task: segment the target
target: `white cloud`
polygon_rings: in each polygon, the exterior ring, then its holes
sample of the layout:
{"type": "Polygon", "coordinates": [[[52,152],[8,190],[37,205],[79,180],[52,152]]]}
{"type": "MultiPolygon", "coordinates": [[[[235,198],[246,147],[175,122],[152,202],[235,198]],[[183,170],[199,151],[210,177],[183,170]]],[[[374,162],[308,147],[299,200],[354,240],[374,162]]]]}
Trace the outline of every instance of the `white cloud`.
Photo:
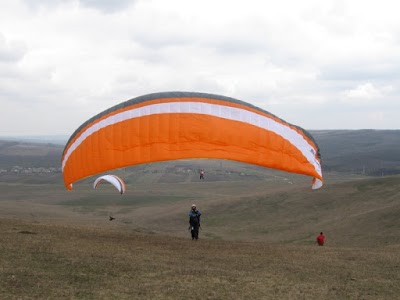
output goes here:
{"type": "Polygon", "coordinates": [[[0,63],[12,63],[17,62],[22,59],[26,52],[26,47],[23,42],[16,41],[12,41],[6,40],[4,36],[3,36],[0,31],[0,63]]]}
{"type": "Polygon", "coordinates": [[[354,102],[363,101],[368,101],[366,102],[377,100],[384,97],[384,96],[394,90],[392,86],[388,86],[378,87],[369,82],[367,83],[361,84],[352,89],[348,90],[343,93],[344,95],[345,100],[354,101],[354,102]]]}
{"type": "Polygon", "coordinates": [[[31,133],[44,134],[53,132],[69,134],[88,118],[104,109],[128,99],[148,93],[172,90],[199,91],[220,94],[240,99],[261,107],[293,123],[308,128],[369,128],[371,122],[365,116],[379,110],[385,115],[378,127],[399,128],[395,111],[399,112],[400,58],[400,20],[397,15],[400,5],[397,1],[317,1],[239,1],[129,0],[115,2],[100,0],[3,0],[0,5],[0,129],[0,135],[22,133],[28,128],[31,133]],[[57,125],[39,127],[32,119],[16,113],[18,106],[29,105],[29,113],[39,118],[45,106],[49,114],[57,115],[57,125]],[[351,122],[335,124],[337,116],[349,114],[351,122]],[[364,114],[356,114],[351,107],[369,104],[364,114]],[[333,116],[320,119],[310,115],[317,113],[333,116]],[[64,112],[61,116],[58,111],[61,107],[64,112]],[[13,113],[18,117],[10,118],[13,113]]]}

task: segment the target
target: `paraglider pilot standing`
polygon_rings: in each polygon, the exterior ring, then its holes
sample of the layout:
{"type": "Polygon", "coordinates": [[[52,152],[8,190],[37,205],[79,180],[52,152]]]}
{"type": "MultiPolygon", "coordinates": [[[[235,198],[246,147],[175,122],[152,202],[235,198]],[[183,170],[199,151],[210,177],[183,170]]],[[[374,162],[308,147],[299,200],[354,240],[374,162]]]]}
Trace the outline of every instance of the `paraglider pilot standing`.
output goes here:
{"type": "Polygon", "coordinates": [[[198,240],[200,224],[200,219],[201,213],[200,211],[196,209],[196,205],[194,204],[193,204],[189,213],[189,222],[190,226],[189,228],[191,231],[192,240],[198,240]]]}

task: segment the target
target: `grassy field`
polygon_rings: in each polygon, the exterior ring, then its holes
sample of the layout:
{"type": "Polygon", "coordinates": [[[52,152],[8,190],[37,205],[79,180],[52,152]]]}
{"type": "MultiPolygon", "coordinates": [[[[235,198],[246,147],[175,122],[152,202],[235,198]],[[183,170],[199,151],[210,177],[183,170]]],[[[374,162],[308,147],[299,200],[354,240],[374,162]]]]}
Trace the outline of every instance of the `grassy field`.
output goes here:
{"type": "Polygon", "coordinates": [[[123,230],[43,223],[1,219],[0,224],[2,235],[0,247],[1,254],[0,299],[397,299],[400,294],[399,246],[368,248],[280,245],[263,242],[238,242],[201,239],[197,241],[158,234],[145,234],[127,228],[123,230]]]}
{"type": "Polygon", "coordinates": [[[164,182],[159,179],[142,182],[131,177],[126,194],[120,196],[112,186],[104,185],[93,191],[89,181],[76,184],[74,192],[67,191],[61,183],[45,184],[43,180],[29,182],[22,177],[19,181],[0,183],[0,299],[400,299],[400,188],[400,176],[376,178],[349,177],[333,173],[325,174],[325,186],[316,192],[310,189],[310,179],[304,176],[272,173],[257,180],[186,182],[164,182]],[[188,209],[193,202],[203,211],[202,228],[199,241],[193,241],[189,238],[187,218],[188,209]],[[327,235],[326,247],[317,247],[313,241],[320,230],[327,235]],[[111,215],[116,218],[111,223],[107,218],[111,215]]]}

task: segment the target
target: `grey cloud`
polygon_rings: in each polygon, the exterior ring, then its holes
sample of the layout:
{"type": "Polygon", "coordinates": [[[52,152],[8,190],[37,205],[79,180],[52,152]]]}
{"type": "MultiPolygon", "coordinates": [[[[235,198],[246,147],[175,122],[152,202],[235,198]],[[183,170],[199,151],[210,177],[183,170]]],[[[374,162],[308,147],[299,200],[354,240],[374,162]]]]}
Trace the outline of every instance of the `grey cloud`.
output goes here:
{"type": "Polygon", "coordinates": [[[2,81],[3,83],[5,79],[6,80],[11,80],[11,79],[15,80],[19,80],[23,78],[23,75],[22,75],[20,70],[17,69],[15,65],[9,63],[9,61],[2,61],[0,58],[0,86],[2,81]]]}
{"type": "Polygon", "coordinates": [[[268,48],[267,44],[261,41],[255,40],[251,40],[245,41],[247,40],[237,39],[238,40],[227,38],[229,39],[223,39],[210,44],[215,47],[217,51],[223,54],[251,54],[259,52],[267,52],[268,48]]]}
{"type": "Polygon", "coordinates": [[[70,0],[43,0],[39,1],[23,0],[23,1],[30,9],[34,9],[34,10],[38,9],[42,7],[56,7],[61,4],[64,3],[73,2],[70,0]]]}
{"type": "Polygon", "coordinates": [[[153,48],[157,48],[157,49],[165,47],[174,46],[180,46],[195,43],[194,38],[190,36],[183,32],[173,32],[167,33],[169,32],[163,32],[162,29],[152,28],[143,28],[143,30],[136,32],[133,36],[133,41],[145,47],[153,48]]]}
{"type": "MultiPolygon", "coordinates": [[[[104,0],[79,0],[78,3],[83,4],[81,5],[90,8],[95,9],[104,13],[113,13],[124,9],[132,5],[139,0],[120,0],[116,1],[104,0]]],[[[38,9],[41,7],[49,7],[51,8],[56,7],[62,4],[78,2],[73,0],[44,0],[38,1],[24,0],[25,4],[32,9],[38,9]]]]}
{"type": "MultiPolygon", "coordinates": [[[[61,90],[52,84],[48,77],[46,72],[37,73],[33,76],[20,71],[12,65],[9,65],[4,68],[5,69],[4,73],[0,71],[0,102],[5,101],[11,101],[14,103],[19,103],[25,106],[34,106],[38,103],[47,102],[51,102],[55,99],[61,99],[66,96],[68,96],[69,91],[61,90]]],[[[0,65],[0,70],[4,69],[0,65]]]]}
{"type": "Polygon", "coordinates": [[[334,66],[327,66],[322,68],[318,77],[323,80],[348,80],[355,81],[378,80],[396,80],[400,79],[400,61],[396,63],[391,63],[373,64],[366,62],[367,63],[353,64],[354,65],[345,64],[334,66]]]}
{"type": "Polygon", "coordinates": [[[138,1],[136,0],[120,0],[116,1],[102,0],[80,0],[80,1],[84,6],[96,9],[101,11],[104,13],[111,13],[119,11],[124,9],[136,3],[138,1]]]}

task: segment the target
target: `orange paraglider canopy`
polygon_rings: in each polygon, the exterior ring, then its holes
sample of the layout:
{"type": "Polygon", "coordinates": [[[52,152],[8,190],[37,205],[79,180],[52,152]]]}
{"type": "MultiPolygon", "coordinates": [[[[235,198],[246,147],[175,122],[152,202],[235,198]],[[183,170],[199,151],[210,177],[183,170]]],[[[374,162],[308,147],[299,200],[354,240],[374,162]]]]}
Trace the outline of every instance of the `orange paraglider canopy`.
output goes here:
{"type": "Polygon", "coordinates": [[[72,134],[64,149],[62,160],[62,170],[66,187],[72,190],[72,183],[89,176],[114,169],[145,163],[191,158],[203,158],[226,159],[312,176],[314,189],[321,187],[323,182],[318,146],[310,134],[302,128],[288,123],[264,110],[242,101],[218,95],[188,92],[165,92],[146,95],[129,100],[100,113],[83,124],[72,134]]]}

